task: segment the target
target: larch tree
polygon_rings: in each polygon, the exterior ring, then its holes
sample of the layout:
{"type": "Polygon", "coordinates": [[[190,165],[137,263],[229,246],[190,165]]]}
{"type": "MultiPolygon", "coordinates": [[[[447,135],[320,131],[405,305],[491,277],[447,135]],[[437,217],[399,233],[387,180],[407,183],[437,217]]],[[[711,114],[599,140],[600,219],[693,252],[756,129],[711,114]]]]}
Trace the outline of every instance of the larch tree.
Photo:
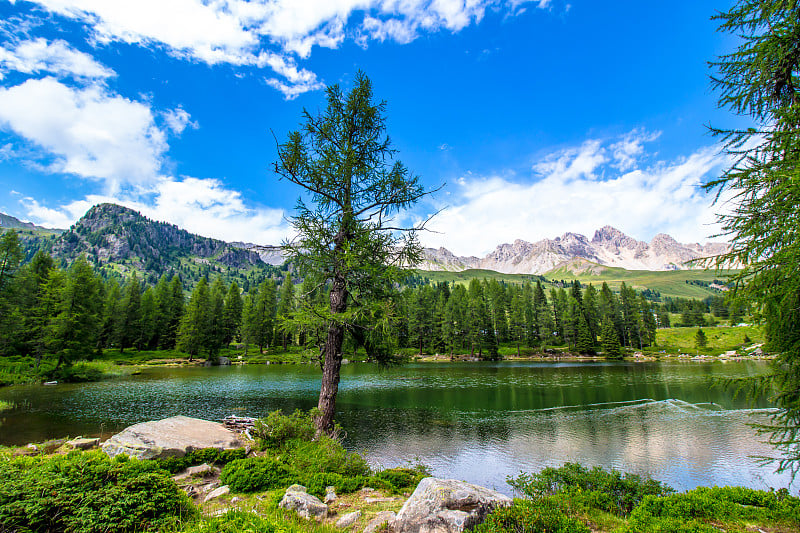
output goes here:
{"type": "Polygon", "coordinates": [[[739,0],[730,9],[715,16],[720,23],[719,30],[740,37],[736,50],[713,61],[712,85],[719,93],[718,105],[750,120],[752,127],[712,128],[712,132],[721,138],[732,163],[720,177],[706,185],[724,197],[732,197],[733,210],[720,216],[723,232],[730,240],[731,250],[717,258],[718,265],[740,264],[744,267],[734,278],[738,294],[753,303],[757,314],[764,317],[767,346],[778,354],[772,365],[771,375],[759,381],[757,390],[768,394],[779,409],[763,429],[770,435],[770,441],[782,455],[777,458],[779,470],[788,470],[794,475],[800,471],[800,15],[799,0],[739,0]]]}
{"type": "Polygon", "coordinates": [[[301,186],[306,197],[298,200],[297,213],[290,221],[298,236],[292,242],[284,243],[288,258],[305,276],[313,276],[317,286],[328,290],[328,305],[297,314],[300,318],[324,323],[327,330],[320,354],[323,372],[318,405],[320,414],[315,421],[318,433],[332,432],[342,357],[342,346],[347,331],[357,338],[373,337],[376,331],[388,327],[394,285],[406,276],[405,268],[420,261],[421,248],[416,238],[418,227],[405,228],[398,225],[394,217],[427,194],[419,179],[394,157],[396,152],[386,134],[385,102],[374,102],[371,82],[364,73],[358,72],[352,91],[346,93],[337,85],[327,87],[327,108],[315,116],[304,110],[301,128],[291,133],[285,142],[279,145],[275,172],[282,178],[301,186]]]}

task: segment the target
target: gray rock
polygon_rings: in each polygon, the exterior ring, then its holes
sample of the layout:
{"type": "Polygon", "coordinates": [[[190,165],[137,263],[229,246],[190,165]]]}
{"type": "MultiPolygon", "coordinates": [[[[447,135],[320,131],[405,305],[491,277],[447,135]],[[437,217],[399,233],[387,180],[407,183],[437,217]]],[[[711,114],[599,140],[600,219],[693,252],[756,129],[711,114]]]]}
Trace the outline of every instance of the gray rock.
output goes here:
{"type": "Polygon", "coordinates": [[[228,449],[240,448],[244,445],[237,439],[236,434],[217,423],[183,416],[176,416],[167,419],[137,424],[129,427],[104,442],[102,448],[108,456],[113,457],[121,453],[142,459],[148,459],[168,457],[180,457],[191,451],[205,448],[228,449]]]}
{"type": "Polygon", "coordinates": [[[227,357],[222,356],[218,358],[218,364],[221,366],[230,366],[231,364],[231,360],[227,357]]]}
{"type": "Polygon", "coordinates": [[[336,495],[334,487],[330,486],[331,487],[326,487],[326,494],[324,498],[324,503],[326,504],[330,504],[335,501],[337,500],[337,495],[336,495]]]}
{"type": "Polygon", "coordinates": [[[204,503],[216,498],[220,497],[229,493],[230,491],[229,486],[225,485],[215,489],[208,494],[204,499],[204,503]]]}
{"type": "Polygon", "coordinates": [[[370,520],[364,529],[362,533],[373,533],[379,529],[383,525],[387,523],[391,524],[391,522],[396,518],[396,513],[389,511],[382,511],[377,513],[374,518],[370,520]]]}
{"type": "Polygon", "coordinates": [[[314,519],[320,521],[326,517],[328,513],[328,506],[323,503],[316,497],[307,493],[306,488],[300,485],[292,485],[286,491],[279,505],[282,509],[293,510],[300,516],[307,519],[314,519]]]}
{"type": "Polygon", "coordinates": [[[470,529],[483,522],[488,514],[498,507],[510,506],[512,502],[510,498],[493,490],[456,480],[446,480],[429,477],[422,480],[390,525],[393,533],[455,533],[470,529]]]}
{"type": "Polygon", "coordinates": [[[203,464],[187,468],[187,469],[171,478],[174,480],[179,480],[194,476],[210,477],[220,473],[220,469],[216,467],[203,463],[203,464]]]}
{"type": "Polygon", "coordinates": [[[217,481],[213,481],[211,482],[206,484],[200,485],[199,490],[203,493],[208,493],[220,486],[218,482],[217,481]]]}
{"type": "Polygon", "coordinates": [[[336,522],[336,527],[342,529],[349,528],[353,526],[360,518],[362,516],[362,512],[359,510],[357,510],[346,514],[340,517],[336,522]]]}
{"type": "Polygon", "coordinates": [[[99,444],[99,438],[84,438],[78,437],[78,438],[67,441],[66,445],[75,449],[79,449],[84,450],[92,448],[99,444]]]}

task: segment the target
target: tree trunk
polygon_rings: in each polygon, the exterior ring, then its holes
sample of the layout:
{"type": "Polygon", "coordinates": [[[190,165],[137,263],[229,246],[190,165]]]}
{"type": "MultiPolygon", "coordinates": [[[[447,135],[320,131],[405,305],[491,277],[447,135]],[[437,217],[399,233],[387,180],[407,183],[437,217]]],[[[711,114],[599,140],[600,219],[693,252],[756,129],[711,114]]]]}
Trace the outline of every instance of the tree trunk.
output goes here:
{"type": "MultiPolygon", "coordinates": [[[[319,415],[315,420],[316,430],[317,435],[332,433],[335,410],[336,398],[340,376],[340,371],[342,359],[342,346],[344,338],[344,326],[337,322],[332,322],[329,326],[326,340],[323,348],[324,354],[323,372],[318,403],[319,415]]],[[[330,308],[333,313],[341,313],[347,310],[347,293],[344,278],[338,276],[334,279],[330,294],[330,308]]]]}

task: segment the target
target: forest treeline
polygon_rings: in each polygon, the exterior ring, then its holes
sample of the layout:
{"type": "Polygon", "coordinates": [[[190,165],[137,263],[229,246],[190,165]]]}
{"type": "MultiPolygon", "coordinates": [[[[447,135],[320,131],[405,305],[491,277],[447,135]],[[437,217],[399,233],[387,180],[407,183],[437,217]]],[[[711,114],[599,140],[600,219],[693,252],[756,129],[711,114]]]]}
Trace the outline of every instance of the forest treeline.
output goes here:
{"type": "MultiPolygon", "coordinates": [[[[58,265],[47,253],[41,251],[25,264],[13,230],[0,238],[0,355],[33,356],[37,366],[43,357],[53,358],[56,367],[98,355],[107,349],[176,350],[192,355],[213,358],[233,341],[262,351],[267,348],[287,350],[290,345],[316,346],[324,336],[323,328],[293,318],[309,309],[299,302],[325,304],[325,289],[293,279],[289,271],[275,270],[276,275],[244,290],[234,280],[227,285],[221,276],[200,279],[187,297],[179,274],[164,275],[154,284],[144,282],[135,273],[123,283],[115,278],[103,279],[87,260],[79,259],[67,267],[58,265]]],[[[546,289],[541,280],[519,284],[473,279],[467,285],[443,283],[399,287],[392,300],[394,319],[389,322],[387,335],[393,347],[427,353],[466,354],[485,359],[497,358],[500,345],[516,346],[518,350],[560,345],[580,354],[603,352],[608,356],[620,356],[622,347],[642,348],[654,344],[657,328],[670,326],[670,313],[680,312],[681,325],[707,325],[706,313],[738,321],[737,310],[727,306],[721,297],[704,300],[670,300],[657,304],[623,283],[616,293],[604,282],[600,288],[575,282],[570,286],[546,289]]],[[[356,348],[355,339],[350,339],[349,347],[356,348]]]]}

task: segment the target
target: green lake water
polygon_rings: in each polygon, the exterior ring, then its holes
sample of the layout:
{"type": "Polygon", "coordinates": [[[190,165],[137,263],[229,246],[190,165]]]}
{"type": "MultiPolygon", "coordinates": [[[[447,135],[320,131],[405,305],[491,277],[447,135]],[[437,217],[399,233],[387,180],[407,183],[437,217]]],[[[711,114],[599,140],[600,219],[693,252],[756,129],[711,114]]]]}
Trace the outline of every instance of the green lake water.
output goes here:
{"type": "MultiPolygon", "coordinates": [[[[371,463],[386,467],[418,460],[430,466],[437,476],[459,478],[510,493],[505,477],[573,461],[651,475],[679,489],[732,484],[761,488],[788,486],[790,480],[752,457],[771,453],[748,424],[763,422],[771,410],[765,401],[753,407],[710,384],[710,379],[756,375],[767,370],[764,362],[586,363],[528,363],[420,364],[384,369],[362,363],[343,366],[336,420],[347,430],[346,447],[364,453],[371,463]]],[[[7,387],[0,390],[0,399],[15,403],[16,409],[0,413],[0,444],[21,444],[70,435],[108,436],[131,424],[180,414],[213,420],[229,415],[262,416],[272,410],[308,409],[316,405],[320,376],[319,369],[306,365],[251,365],[209,368],[153,368],[127,379],[88,384],[7,387]]]]}

